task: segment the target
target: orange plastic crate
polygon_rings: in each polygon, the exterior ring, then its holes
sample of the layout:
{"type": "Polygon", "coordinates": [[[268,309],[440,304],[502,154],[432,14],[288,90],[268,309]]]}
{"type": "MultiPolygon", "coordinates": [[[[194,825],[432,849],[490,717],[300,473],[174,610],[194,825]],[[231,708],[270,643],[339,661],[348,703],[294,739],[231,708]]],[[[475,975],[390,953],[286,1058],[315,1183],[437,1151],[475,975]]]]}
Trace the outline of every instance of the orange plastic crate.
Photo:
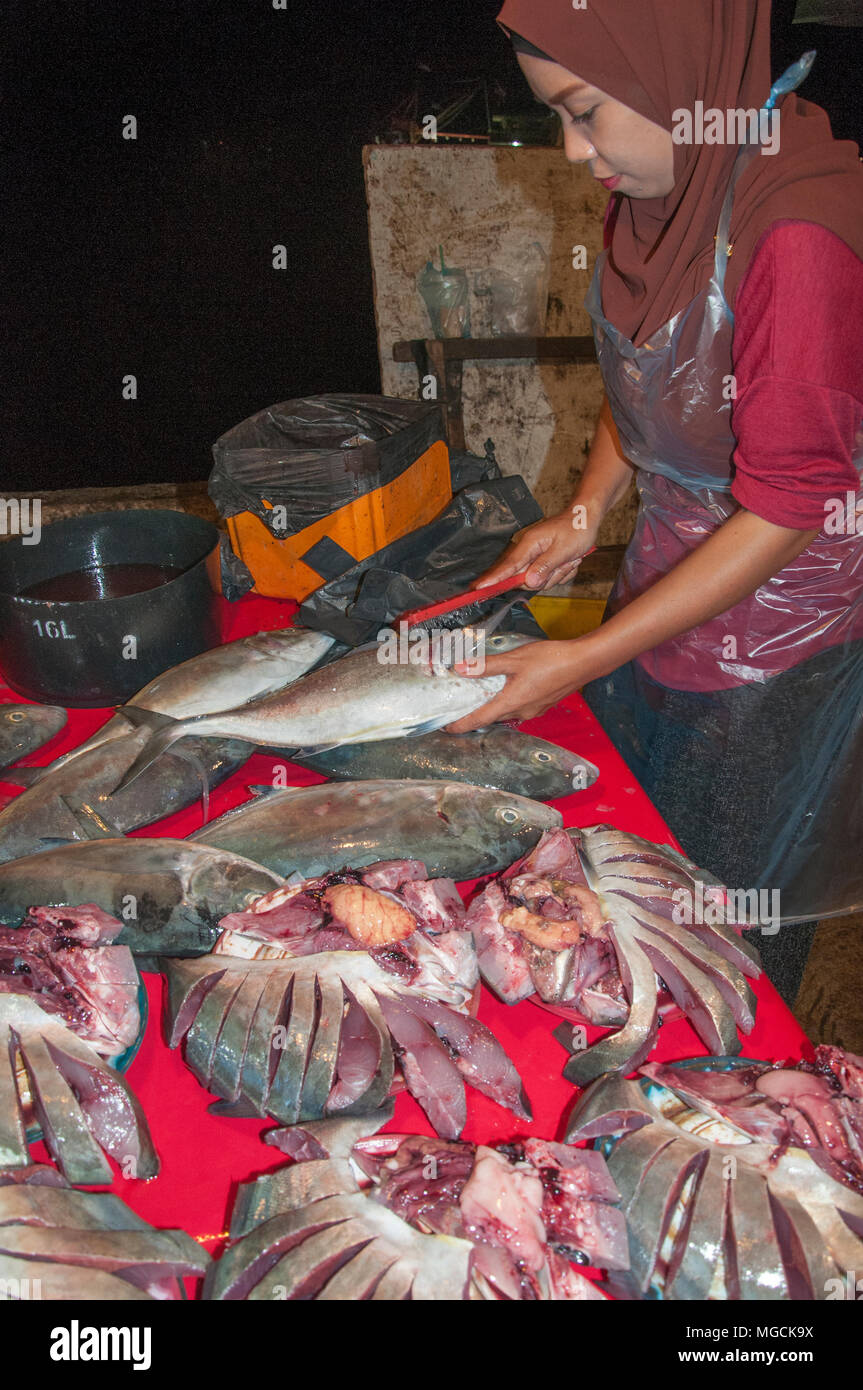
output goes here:
{"type": "MultiPolygon", "coordinates": [[[[295,534],[280,539],[274,536],[261,519],[250,512],[237,513],[226,521],[232,545],[255,579],[255,592],[265,597],[290,598],[301,602],[331,576],[322,575],[302,559],[316,543],[327,537],[359,563],[391,542],[429,523],[452,498],[449,456],[445,442],[438,440],[392,481],[358,497],[295,534]]],[[[272,504],[264,499],[264,506],[272,510],[272,504]]]]}

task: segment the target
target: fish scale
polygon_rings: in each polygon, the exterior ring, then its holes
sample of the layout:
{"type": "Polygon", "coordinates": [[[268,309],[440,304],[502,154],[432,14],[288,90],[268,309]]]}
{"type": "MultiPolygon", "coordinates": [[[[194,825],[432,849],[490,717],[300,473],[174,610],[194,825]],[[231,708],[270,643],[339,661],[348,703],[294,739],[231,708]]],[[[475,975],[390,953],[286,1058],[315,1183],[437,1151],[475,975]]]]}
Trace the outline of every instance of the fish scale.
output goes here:
{"type": "Polygon", "coordinates": [[[821,1239],[817,1226],[801,1203],[792,1197],[785,1197],[779,1206],[797,1239],[805,1268],[803,1275],[811,1293],[816,1298],[829,1287],[828,1281],[836,1276],[838,1268],[821,1239]]]}
{"type": "MultiPolygon", "coordinates": [[[[641,909],[639,913],[640,922],[651,929],[651,935],[660,938],[695,963],[709,968],[717,989],[734,1013],[736,1020],[742,1031],[749,1032],[754,1026],[755,996],[747,981],[728,960],[703,943],[695,933],[675,934],[667,921],[641,909]]],[[[648,938],[640,935],[638,939],[644,944],[648,938]]]]}
{"type": "Polygon", "coordinates": [[[689,1199],[691,1210],[686,1246],[676,1268],[665,1283],[664,1296],[668,1298],[703,1301],[707,1300],[714,1277],[716,1264],[722,1250],[722,1239],[729,1180],[724,1176],[722,1161],[719,1155],[709,1154],[707,1164],[689,1199]]]}
{"type": "Polygon", "coordinates": [[[185,1056],[190,1067],[203,1086],[209,1090],[214,1055],[223,1021],[246,977],[228,976],[219,980],[207,994],[186,1036],[185,1056]]]}
{"type": "Polygon", "coordinates": [[[294,980],[290,1015],[286,1027],[286,1038],[281,1048],[278,1064],[268,1093],[267,1106],[269,1113],[283,1124],[295,1124],[301,1114],[301,1098],[306,1067],[312,1046],[316,1011],[315,984],[317,977],[296,976],[294,980]]]}
{"type": "Polygon", "coordinates": [[[302,1090],[302,1112],[309,1119],[323,1118],[326,1106],[334,1081],[343,1016],[344,998],[341,982],[318,976],[315,981],[320,995],[319,1015],[302,1090]]]}
{"type": "Polygon", "coordinates": [[[274,974],[264,980],[250,1030],[245,1054],[242,1060],[241,1075],[241,1091],[258,1110],[261,1115],[265,1114],[270,1085],[275,1029],[286,1024],[293,981],[287,982],[281,976],[274,974]]]}
{"type": "MultiPolygon", "coordinates": [[[[16,1049],[8,1028],[0,1026],[0,1168],[24,1166],[28,1160],[28,1149],[16,1082],[14,1060],[16,1049]]],[[[2,1212],[2,1190],[0,1190],[0,1212],[2,1212]]]]}
{"type": "Polygon", "coordinates": [[[345,1219],[343,1214],[332,1212],[332,1202],[342,1200],[338,1197],[315,1202],[310,1208],[277,1214],[259,1225],[254,1226],[248,1234],[230,1246],[212,1268],[205,1290],[205,1297],[232,1298],[244,1296],[236,1292],[247,1276],[248,1269],[269,1260],[288,1242],[297,1242],[307,1233],[345,1219]]]}
{"type": "Polygon", "coordinates": [[[740,1050],[740,1042],[734,1017],[716,984],[714,978],[687,960],[683,953],[664,938],[638,931],[635,936],[646,952],[657,973],[665,982],[676,1003],[686,1012],[690,1022],[711,1052],[720,1055],[736,1055],[740,1050]],[[698,1013],[692,1007],[692,991],[697,991],[698,1013]]]}
{"type": "Polygon", "coordinates": [[[66,1264],[56,1261],[41,1261],[0,1255],[0,1282],[10,1286],[26,1285],[28,1280],[45,1292],[52,1301],[69,1301],[79,1303],[85,1298],[89,1301],[150,1301],[151,1295],[122,1278],[105,1270],[83,1268],[77,1264],[66,1264]]]}
{"type": "Polygon", "coordinates": [[[115,1230],[148,1229],[147,1223],[113,1194],[83,1192],[72,1189],[14,1184],[0,1188],[0,1223],[5,1224],[31,1222],[49,1227],[72,1227],[79,1230],[96,1230],[109,1228],[115,1230]]]}
{"type": "Polygon", "coordinates": [[[738,1260],[737,1274],[741,1299],[783,1300],[789,1297],[783,1262],[774,1226],[767,1184],[761,1174],[741,1162],[731,1188],[731,1224],[736,1245],[744,1257],[738,1260]]]}
{"type": "Polygon", "coordinates": [[[411,1270],[397,1261],[384,1273],[372,1294],[372,1301],[404,1301],[410,1296],[413,1282],[413,1275],[411,1270]]]}
{"type": "Polygon", "coordinates": [[[301,1209],[310,1204],[352,1189],[355,1182],[347,1159],[310,1161],[279,1169],[240,1187],[231,1220],[230,1235],[235,1240],[279,1213],[301,1209]]]}
{"type": "Polygon", "coordinates": [[[247,974],[229,1005],[220,1030],[213,1053],[210,1076],[212,1088],[231,1102],[240,1096],[242,1062],[248,1043],[256,1006],[261,996],[260,982],[247,974]]]}
{"type": "Polygon", "coordinates": [[[703,1151],[682,1136],[672,1140],[652,1162],[639,1184],[634,1197],[625,1210],[627,1226],[630,1235],[631,1271],[643,1292],[648,1288],[670,1221],[686,1180],[697,1164],[703,1160],[703,1151]],[[660,1219],[655,1218],[657,1210],[661,1211],[660,1219]]]}
{"type": "Polygon", "coordinates": [[[358,1301],[366,1298],[370,1290],[396,1264],[397,1252],[382,1252],[378,1242],[372,1242],[357,1252],[344,1268],[336,1272],[317,1295],[317,1301],[358,1301]]]}
{"type": "Polygon", "coordinates": [[[30,1083],[37,1114],[42,1122],[47,1144],[65,1177],[79,1185],[107,1183],[113,1179],[110,1167],[92,1136],[81,1109],[70,1088],[61,1077],[42,1038],[31,1030],[20,1035],[21,1053],[30,1083]]]}
{"type": "MultiPolygon", "coordinates": [[[[99,1268],[115,1272],[139,1264],[154,1264],[162,1261],[183,1264],[184,1253],[172,1233],[153,1230],[124,1231],[122,1243],[118,1240],[116,1231],[94,1230],[87,1232],[57,1228],[36,1228],[2,1227],[0,1231],[0,1253],[63,1261],[72,1257],[85,1255],[88,1268],[99,1268]]],[[[184,1272],[191,1274],[195,1272],[195,1266],[190,1266],[184,1272]]],[[[196,1244],[187,1237],[193,1250],[196,1244]]]]}
{"type": "Polygon", "coordinates": [[[301,1295],[308,1297],[307,1284],[315,1277],[319,1282],[313,1292],[324,1282],[326,1272],[349,1260],[352,1253],[359,1251],[370,1243],[370,1236],[358,1222],[347,1220],[312,1234],[275,1265],[248,1294],[249,1301],[268,1301],[277,1296],[281,1299],[293,1299],[301,1295]]]}

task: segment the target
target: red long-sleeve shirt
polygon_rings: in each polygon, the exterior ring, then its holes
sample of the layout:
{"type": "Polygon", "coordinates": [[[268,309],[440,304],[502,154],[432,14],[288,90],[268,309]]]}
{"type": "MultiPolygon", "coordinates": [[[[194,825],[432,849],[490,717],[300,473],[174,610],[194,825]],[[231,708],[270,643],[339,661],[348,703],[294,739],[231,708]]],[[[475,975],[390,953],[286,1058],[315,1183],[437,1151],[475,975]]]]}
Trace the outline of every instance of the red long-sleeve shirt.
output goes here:
{"type": "Polygon", "coordinates": [[[860,481],[852,460],[861,443],[854,443],[863,421],[863,262],[837,235],[813,223],[785,221],[774,224],[761,240],[736,294],[733,363],[737,394],[732,410],[732,426],[738,442],[732,493],[741,506],[774,524],[804,530],[824,526],[827,503],[859,489],[860,481]]]}

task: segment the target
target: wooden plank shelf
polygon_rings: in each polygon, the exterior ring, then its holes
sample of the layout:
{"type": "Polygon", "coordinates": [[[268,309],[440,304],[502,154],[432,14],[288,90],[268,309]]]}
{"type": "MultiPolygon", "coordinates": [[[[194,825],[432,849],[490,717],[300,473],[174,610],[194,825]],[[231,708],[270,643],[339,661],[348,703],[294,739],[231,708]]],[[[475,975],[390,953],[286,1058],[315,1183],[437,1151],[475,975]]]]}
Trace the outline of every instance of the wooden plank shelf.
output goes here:
{"type": "Polygon", "coordinates": [[[402,363],[412,362],[416,365],[421,389],[425,377],[432,375],[442,386],[441,400],[447,437],[452,448],[464,450],[465,446],[462,394],[463,365],[465,361],[495,361],[503,363],[530,360],[547,363],[596,363],[593,337],[579,337],[508,337],[399,340],[393,346],[393,360],[402,363]]]}

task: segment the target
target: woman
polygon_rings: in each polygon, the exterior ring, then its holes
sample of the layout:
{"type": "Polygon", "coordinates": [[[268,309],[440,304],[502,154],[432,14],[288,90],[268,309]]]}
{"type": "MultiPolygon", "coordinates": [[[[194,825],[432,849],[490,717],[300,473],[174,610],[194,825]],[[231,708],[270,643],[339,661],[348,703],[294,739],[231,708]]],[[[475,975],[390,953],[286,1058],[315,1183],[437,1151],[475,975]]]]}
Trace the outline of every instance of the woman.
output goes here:
{"type": "Polygon", "coordinates": [[[779,890],[783,931],[758,939],[769,974],[788,1002],[794,1001],[817,917],[863,905],[863,537],[855,528],[863,455],[863,180],[856,145],[834,141],[824,112],[790,92],[805,64],[772,97],[777,111],[757,122],[763,146],[739,144],[730,118],[726,143],[676,143],[674,131],[698,134],[700,112],[759,111],[770,94],[770,0],[592,0],[581,10],[567,0],[507,0],[500,17],[534,93],[561,115],[567,158],[582,163],[612,192],[602,255],[588,297],[606,395],[594,444],[570,510],[523,532],[485,581],[516,574],[530,564],[529,585],[543,588],[571,579],[605,515],[637,478],[640,513],[602,628],[584,637],[532,646],[487,661],[486,671],[509,676],[502,693],[456,731],[494,720],[536,717],[574,689],[584,687],[585,698],[692,858],[736,889],[779,890]]]}

